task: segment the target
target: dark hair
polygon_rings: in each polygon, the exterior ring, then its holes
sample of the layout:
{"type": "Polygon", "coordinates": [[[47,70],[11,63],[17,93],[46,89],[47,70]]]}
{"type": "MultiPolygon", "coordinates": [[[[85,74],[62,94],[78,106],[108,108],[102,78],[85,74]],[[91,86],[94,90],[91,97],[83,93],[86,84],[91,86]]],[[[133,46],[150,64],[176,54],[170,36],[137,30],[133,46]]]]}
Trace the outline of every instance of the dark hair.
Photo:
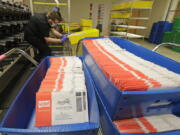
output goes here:
{"type": "Polygon", "coordinates": [[[57,12],[53,11],[48,14],[48,19],[56,20],[60,21],[64,20],[63,19],[60,12],[57,12]]]}

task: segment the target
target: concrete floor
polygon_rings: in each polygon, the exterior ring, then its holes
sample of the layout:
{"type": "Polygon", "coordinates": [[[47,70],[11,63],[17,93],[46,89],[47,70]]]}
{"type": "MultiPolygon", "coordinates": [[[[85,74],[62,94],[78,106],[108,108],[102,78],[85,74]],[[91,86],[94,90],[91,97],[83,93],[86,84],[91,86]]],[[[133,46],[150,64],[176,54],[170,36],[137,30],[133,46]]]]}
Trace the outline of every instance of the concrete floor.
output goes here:
{"type": "MultiPolygon", "coordinates": [[[[162,55],[174,60],[178,62],[180,62],[180,53],[173,51],[165,47],[160,47],[156,52],[162,55]]],[[[131,41],[136,43],[142,46],[151,50],[155,47],[156,47],[156,44],[154,44],[150,43],[145,40],[139,39],[131,39],[131,41]]]]}

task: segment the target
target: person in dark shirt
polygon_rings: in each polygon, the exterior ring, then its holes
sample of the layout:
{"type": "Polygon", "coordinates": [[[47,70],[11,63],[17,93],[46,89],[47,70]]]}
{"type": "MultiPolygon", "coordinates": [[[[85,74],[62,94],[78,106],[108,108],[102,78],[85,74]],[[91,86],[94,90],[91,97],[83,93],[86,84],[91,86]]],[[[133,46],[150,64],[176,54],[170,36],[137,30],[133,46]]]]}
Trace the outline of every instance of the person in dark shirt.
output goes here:
{"type": "Polygon", "coordinates": [[[52,11],[54,12],[52,12],[45,14],[35,14],[35,15],[31,17],[29,22],[25,28],[24,33],[24,37],[27,42],[28,42],[37,49],[39,53],[35,58],[38,62],[39,61],[43,58],[51,55],[51,51],[49,47],[48,48],[48,43],[60,43],[64,42],[67,38],[67,37],[65,34],[64,36],[53,28],[54,25],[62,21],[62,18],[60,12],[52,11]],[[52,38],[49,36],[50,31],[58,38],[52,38]]]}

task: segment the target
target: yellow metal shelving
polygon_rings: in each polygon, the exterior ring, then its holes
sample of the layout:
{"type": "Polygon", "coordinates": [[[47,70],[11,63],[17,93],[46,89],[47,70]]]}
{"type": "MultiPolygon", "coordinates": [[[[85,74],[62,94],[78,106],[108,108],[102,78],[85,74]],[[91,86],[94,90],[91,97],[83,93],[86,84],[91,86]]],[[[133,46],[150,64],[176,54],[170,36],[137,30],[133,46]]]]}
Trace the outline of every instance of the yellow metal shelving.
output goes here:
{"type": "Polygon", "coordinates": [[[112,8],[112,10],[122,10],[132,8],[152,8],[153,2],[154,1],[130,1],[128,2],[122,2],[118,4],[115,4],[112,8]]]}
{"type": "Polygon", "coordinates": [[[141,21],[147,21],[149,18],[153,4],[153,0],[149,1],[141,0],[137,1],[128,1],[119,3],[112,6],[111,15],[110,17],[112,22],[113,19],[113,21],[111,24],[111,29],[110,34],[117,35],[128,38],[144,38],[145,34],[145,32],[144,31],[147,29],[146,24],[140,23],[140,25],[138,25],[138,22],[141,21]],[[139,12],[146,10],[147,10],[149,14],[147,17],[139,14],[143,12],[139,12]],[[140,32],[144,35],[136,34],[138,30],[144,30],[143,32],[140,32]],[[134,30],[129,30],[129,29],[133,29],[134,30]],[[134,22],[133,24],[131,23],[134,22]],[[122,33],[121,31],[122,29],[122,33]],[[114,31],[115,30],[117,31],[114,31]]]}
{"type": "Polygon", "coordinates": [[[63,6],[67,6],[67,3],[54,3],[42,2],[33,2],[33,4],[40,5],[50,5],[63,6]]]}

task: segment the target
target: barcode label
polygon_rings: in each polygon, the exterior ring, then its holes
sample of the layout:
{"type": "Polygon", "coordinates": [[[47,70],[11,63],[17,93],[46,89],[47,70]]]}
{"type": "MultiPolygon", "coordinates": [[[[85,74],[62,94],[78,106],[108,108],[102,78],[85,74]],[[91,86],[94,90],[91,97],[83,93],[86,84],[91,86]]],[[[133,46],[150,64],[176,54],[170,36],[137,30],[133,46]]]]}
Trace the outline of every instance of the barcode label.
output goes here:
{"type": "Polygon", "coordinates": [[[82,108],[83,110],[82,105],[82,100],[81,96],[76,96],[76,104],[77,112],[82,112],[82,108]]]}
{"type": "Polygon", "coordinates": [[[87,93],[83,92],[83,102],[84,110],[86,110],[86,94],[87,93]]]}

